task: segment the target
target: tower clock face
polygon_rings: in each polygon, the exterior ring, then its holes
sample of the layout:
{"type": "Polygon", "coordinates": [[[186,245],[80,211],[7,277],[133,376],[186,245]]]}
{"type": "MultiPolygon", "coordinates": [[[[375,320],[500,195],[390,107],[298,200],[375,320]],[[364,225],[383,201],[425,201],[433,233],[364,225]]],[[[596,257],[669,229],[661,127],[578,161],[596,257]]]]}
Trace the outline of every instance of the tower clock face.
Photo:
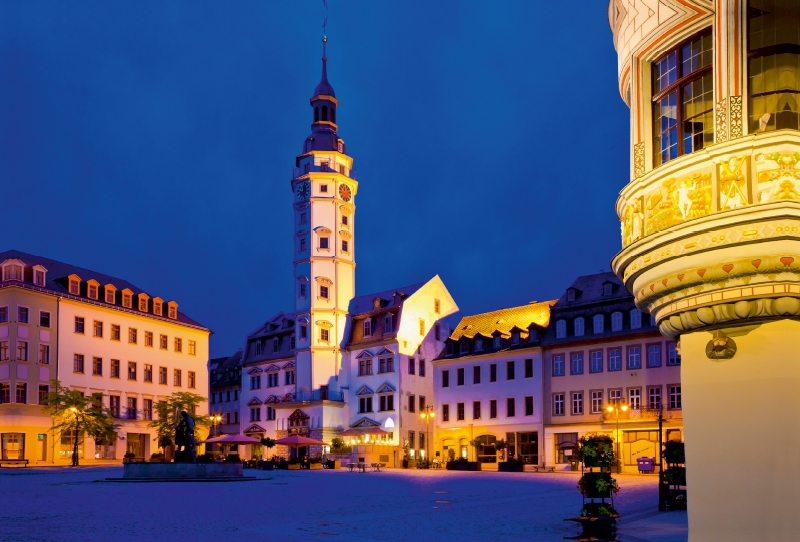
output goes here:
{"type": "Polygon", "coordinates": [[[308,182],[303,182],[298,184],[296,188],[296,196],[298,200],[303,200],[308,198],[310,191],[310,187],[308,182]]]}
{"type": "Polygon", "coordinates": [[[350,201],[352,195],[351,190],[349,186],[343,183],[339,187],[339,194],[341,199],[346,202],[350,201]]]}

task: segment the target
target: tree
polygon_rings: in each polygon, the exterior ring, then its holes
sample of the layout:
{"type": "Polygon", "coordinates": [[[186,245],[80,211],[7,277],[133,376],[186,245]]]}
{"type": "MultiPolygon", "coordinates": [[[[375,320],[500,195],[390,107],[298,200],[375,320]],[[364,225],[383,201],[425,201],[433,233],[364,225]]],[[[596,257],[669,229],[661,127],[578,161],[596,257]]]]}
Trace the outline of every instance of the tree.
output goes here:
{"type": "Polygon", "coordinates": [[[79,466],[78,446],[84,435],[88,434],[96,439],[101,439],[112,442],[116,441],[119,424],[115,423],[110,409],[103,404],[103,394],[98,392],[86,397],[82,391],[70,389],[61,385],[60,381],[54,379],[51,383],[51,390],[47,395],[44,411],[52,417],[53,423],[51,429],[61,434],[72,433],[73,441],[72,466],[79,466]]]}
{"type": "Polygon", "coordinates": [[[199,404],[207,400],[204,396],[187,392],[174,392],[164,401],[156,402],[156,408],[157,418],[150,422],[149,426],[156,429],[156,437],[159,447],[165,448],[173,444],[175,428],[179,424],[180,411],[186,411],[195,423],[195,427],[201,426],[206,427],[210,426],[212,422],[211,417],[193,414],[199,404]]]}
{"type": "Polygon", "coordinates": [[[269,452],[272,448],[276,446],[276,440],[271,438],[267,437],[266,438],[262,438],[260,442],[266,449],[267,447],[268,453],[272,454],[269,452]]]}

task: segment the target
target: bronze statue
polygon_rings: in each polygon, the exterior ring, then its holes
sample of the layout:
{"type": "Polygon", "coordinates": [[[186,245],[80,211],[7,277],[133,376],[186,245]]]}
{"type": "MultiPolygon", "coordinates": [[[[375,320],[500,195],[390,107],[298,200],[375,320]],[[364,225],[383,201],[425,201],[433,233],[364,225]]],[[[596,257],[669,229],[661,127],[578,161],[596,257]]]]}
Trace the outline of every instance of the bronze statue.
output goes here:
{"type": "Polygon", "coordinates": [[[194,434],[195,424],[194,419],[185,411],[180,412],[181,419],[177,425],[175,431],[175,439],[176,449],[174,461],[179,462],[193,463],[196,462],[196,443],[194,434]]]}

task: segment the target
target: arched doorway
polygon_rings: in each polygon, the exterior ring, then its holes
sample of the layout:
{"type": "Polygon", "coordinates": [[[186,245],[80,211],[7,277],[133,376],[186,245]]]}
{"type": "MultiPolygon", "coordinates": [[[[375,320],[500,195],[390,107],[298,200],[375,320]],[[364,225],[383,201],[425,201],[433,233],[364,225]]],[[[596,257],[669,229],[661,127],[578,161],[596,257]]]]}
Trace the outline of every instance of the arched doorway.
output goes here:
{"type": "Polygon", "coordinates": [[[497,463],[497,458],[496,449],[495,445],[497,440],[495,436],[491,435],[481,435],[476,438],[476,451],[477,461],[483,463],[497,463]]]}

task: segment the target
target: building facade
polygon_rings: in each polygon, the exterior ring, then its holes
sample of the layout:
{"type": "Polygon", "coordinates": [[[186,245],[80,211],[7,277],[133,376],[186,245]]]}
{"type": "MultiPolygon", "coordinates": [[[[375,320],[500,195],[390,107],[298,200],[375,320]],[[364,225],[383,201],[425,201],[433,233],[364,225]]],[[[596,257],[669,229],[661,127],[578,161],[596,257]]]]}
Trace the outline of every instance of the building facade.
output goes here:
{"type": "Polygon", "coordinates": [[[209,376],[209,414],[219,420],[214,419],[210,434],[216,436],[224,434],[240,434],[240,405],[239,396],[241,392],[241,372],[242,354],[241,350],[229,357],[210,359],[208,364],[209,376]]]}
{"type": "MultiPolygon", "coordinates": [[[[449,331],[446,319],[459,309],[438,276],[421,284],[355,297],[355,200],[358,189],[353,161],[338,133],[337,115],[339,102],[327,77],[327,38],[323,38],[322,76],[310,101],[313,113],[312,134],[304,141],[302,154],[296,158],[292,181],[294,220],[294,311],[278,313],[247,336],[242,355],[242,378],[240,400],[243,433],[258,438],[303,435],[329,443],[338,435],[353,446],[353,459],[394,464],[403,456],[405,444],[411,454],[420,455],[422,423],[416,414],[420,406],[433,405],[430,362],[440,354],[449,331]]],[[[317,455],[325,451],[321,445],[296,450],[279,446],[271,453],[286,457],[296,454],[317,455]]]]}
{"type": "Polygon", "coordinates": [[[434,363],[436,415],[434,419],[436,432],[435,443],[436,454],[445,462],[457,456],[480,462],[491,468],[498,460],[495,444],[502,439],[508,444],[507,457],[517,457],[527,463],[538,464],[542,453],[541,443],[544,432],[544,413],[542,408],[544,391],[541,338],[545,334],[550,318],[550,309],[554,301],[549,301],[463,317],[447,340],[445,350],[434,363]]]}
{"type": "Polygon", "coordinates": [[[768,442],[771,450],[791,450],[800,447],[800,435],[785,429],[794,423],[800,328],[800,166],[800,5],[794,0],[686,0],[649,3],[610,1],[608,15],[618,56],[619,89],[630,110],[631,177],[622,181],[616,208],[622,227],[622,249],[611,264],[634,297],[637,308],[654,316],[663,335],[680,340],[682,359],[690,540],[779,539],[794,531],[792,503],[800,467],[788,453],[771,454],[767,462],[760,446],[739,447],[741,427],[748,427],[751,442],[768,442]],[[740,405],[746,396],[746,407],[732,417],[730,405],[740,405]]]}
{"type": "Polygon", "coordinates": [[[682,404],[679,355],[675,341],[663,337],[650,317],[636,308],[632,298],[614,273],[607,273],[578,277],[551,309],[551,323],[542,341],[544,349],[545,413],[544,462],[562,470],[576,467],[571,457],[580,437],[589,434],[608,434],[617,444],[623,472],[637,472],[637,457],[658,458],[659,427],[658,416],[663,415],[661,440],[682,440],[682,404]]]}
{"type": "MultiPolygon", "coordinates": [[[[208,384],[204,361],[208,355],[209,330],[178,311],[178,303],[151,296],[127,281],[52,260],[15,251],[0,253],[3,280],[0,284],[0,431],[3,443],[2,457],[27,459],[32,463],[50,464],[71,461],[72,435],[54,435],[50,430],[53,421],[40,408],[54,379],[87,395],[100,391],[120,426],[116,442],[97,442],[87,435],[79,444],[79,455],[86,460],[121,459],[127,452],[145,458],[155,450],[155,431],[147,426],[154,416],[155,403],[176,391],[188,391],[205,396],[208,384]]],[[[208,405],[202,404],[198,413],[205,414],[208,405]]]]}

